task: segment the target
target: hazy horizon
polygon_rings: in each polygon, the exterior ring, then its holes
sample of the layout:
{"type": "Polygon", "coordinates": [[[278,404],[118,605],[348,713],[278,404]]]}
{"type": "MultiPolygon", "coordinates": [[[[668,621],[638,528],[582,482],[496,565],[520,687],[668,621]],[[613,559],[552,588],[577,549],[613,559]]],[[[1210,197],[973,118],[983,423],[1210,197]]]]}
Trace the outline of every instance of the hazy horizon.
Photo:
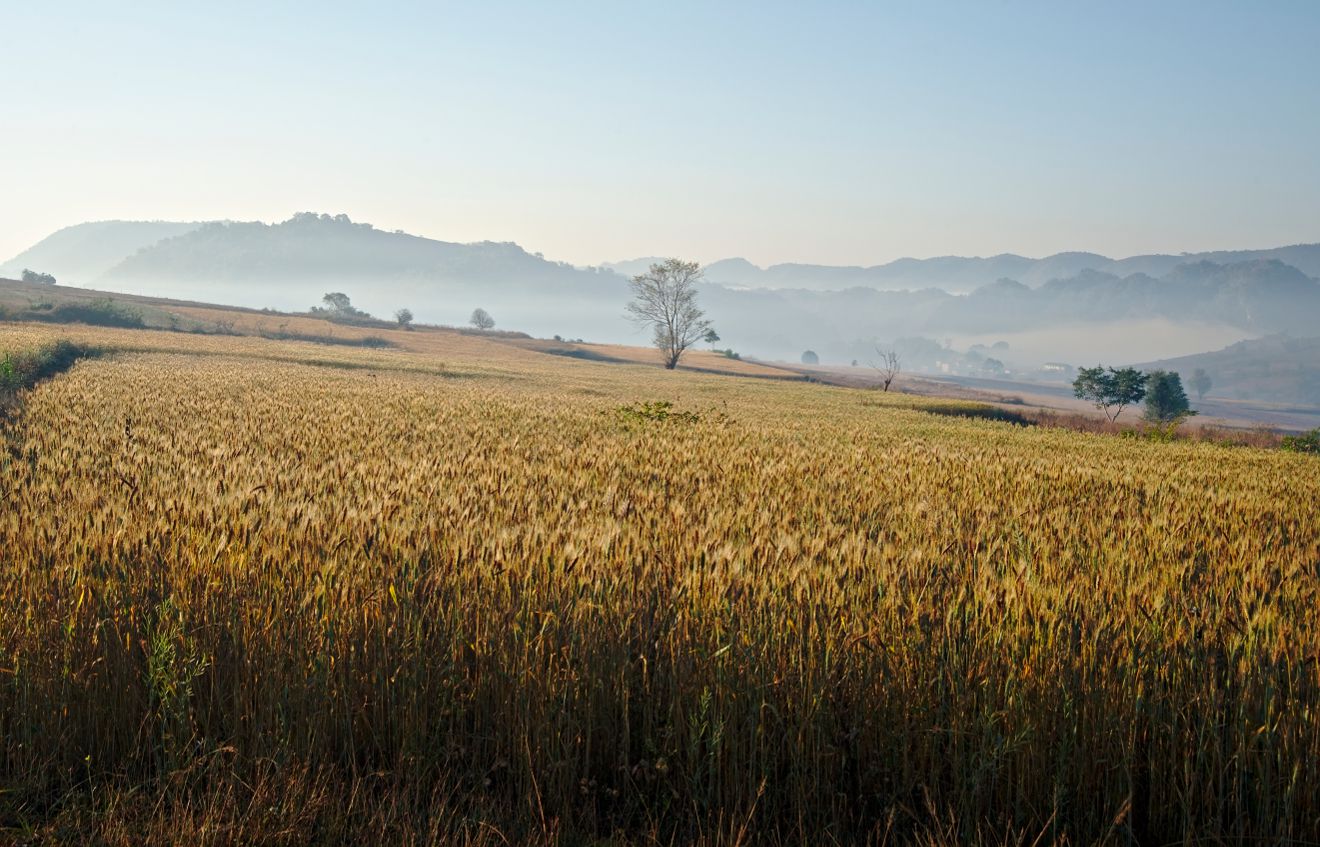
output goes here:
{"type": "Polygon", "coordinates": [[[1315,108],[1320,6],[1281,2],[1264,7],[1178,2],[1152,7],[1124,2],[1092,10],[964,4],[900,7],[754,5],[623,10],[604,4],[549,10],[528,4],[478,10],[395,4],[386,13],[331,6],[310,13],[239,3],[220,13],[150,2],[127,10],[72,3],[0,10],[0,26],[13,36],[0,89],[10,130],[0,137],[7,203],[0,204],[0,256],[10,258],[59,228],[90,220],[282,220],[299,210],[341,212],[378,226],[453,242],[508,241],[576,266],[671,254],[708,262],[740,256],[762,267],[785,262],[869,267],[904,257],[1023,255],[1086,251],[1117,257],[1320,242],[1320,109],[1315,108]]]}
{"type": "MultiPolygon", "coordinates": [[[[106,218],[73,222],[56,227],[33,241],[9,253],[0,255],[1,263],[15,258],[47,237],[63,230],[86,224],[129,222],[159,223],[257,223],[272,225],[285,222],[297,214],[346,214],[354,223],[365,224],[386,232],[401,231],[408,235],[436,241],[464,244],[491,242],[513,243],[533,254],[542,254],[547,261],[568,262],[576,267],[608,267],[648,259],[670,258],[676,254],[642,253],[631,256],[607,257],[592,261],[572,262],[562,257],[550,254],[516,238],[504,239],[479,238],[468,241],[457,241],[440,233],[417,232],[403,227],[386,227],[341,210],[318,210],[298,210],[268,219],[200,217],[188,219],[142,218],[106,218]]],[[[1198,250],[1171,249],[1129,254],[1108,254],[1081,245],[1047,254],[1027,254],[1009,250],[980,254],[936,253],[923,255],[907,254],[898,255],[876,262],[850,264],[823,262],[802,258],[763,263],[738,253],[693,259],[684,254],[677,257],[697,261],[704,266],[728,259],[744,259],[762,270],[781,264],[868,268],[911,259],[922,261],[947,258],[990,259],[1002,256],[1012,256],[1032,260],[1039,260],[1062,254],[1093,253],[1115,260],[1139,258],[1150,255],[1189,256],[1217,252],[1249,252],[1320,243],[1320,232],[1313,240],[1300,242],[1269,244],[1226,244],[1198,250]]]]}

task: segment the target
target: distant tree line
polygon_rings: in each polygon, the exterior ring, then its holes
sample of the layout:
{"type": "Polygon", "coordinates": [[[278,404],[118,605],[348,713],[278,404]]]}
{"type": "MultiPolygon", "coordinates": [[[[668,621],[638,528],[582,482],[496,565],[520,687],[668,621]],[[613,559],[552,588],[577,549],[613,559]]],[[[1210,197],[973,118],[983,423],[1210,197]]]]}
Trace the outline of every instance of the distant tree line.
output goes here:
{"type": "Polygon", "coordinates": [[[52,275],[48,273],[37,272],[29,269],[23,269],[21,276],[21,281],[30,284],[56,285],[56,278],[52,275]]]}

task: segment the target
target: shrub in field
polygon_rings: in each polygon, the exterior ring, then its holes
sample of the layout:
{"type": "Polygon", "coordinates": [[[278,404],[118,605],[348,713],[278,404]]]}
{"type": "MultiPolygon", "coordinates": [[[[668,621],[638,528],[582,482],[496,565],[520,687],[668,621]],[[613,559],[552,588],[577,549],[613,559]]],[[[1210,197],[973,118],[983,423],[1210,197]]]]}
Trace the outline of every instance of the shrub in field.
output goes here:
{"type": "Polygon", "coordinates": [[[696,412],[676,410],[671,401],[650,401],[619,406],[615,411],[618,418],[626,422],[670,422],[686,424],[697,423],[701,418],[696,412]]]}
{"type": "Polygon", "coordinates": [[[79,359],[97,353],[95,349],[66,340],[60,340],[28,348],[0,351],[0,407],[7,407],[13,404],[18,391],[69,368],[79,359]]]}
{"type": "Polygon", "coordinates": [[[0,356],[0,387],[11,391],[30,386],[41,380],[68,368],[79,359],[96,352],[91,348],[65,339],[31,348],[3,352],[0,356]]]}
{"type": "Polygon", "coordinates": [[[972,403],[927,403],[913,408],[930,414],[953,417],[973,418],[1003,422],[1024,426],[1034,425],[1034,421],[1021,413],[1003,409],[988,404],[972,403]]]}
{"type": "Polygon", "coordinates": [[[1320,455],[1320,427],[1300,435],[1283,436],[1281,445],[1282,449],[1292,452],[1320,455]]]}
{"type": "Polygon", "coordinates": [[[140,328],[145,326],[141,311],[108,298],[101,298],[91,301],[70,301],[57,304],[47,311],[32,316],[43,321],[62,323],[81,323],[98,326],[130,328],[140,328]]]}

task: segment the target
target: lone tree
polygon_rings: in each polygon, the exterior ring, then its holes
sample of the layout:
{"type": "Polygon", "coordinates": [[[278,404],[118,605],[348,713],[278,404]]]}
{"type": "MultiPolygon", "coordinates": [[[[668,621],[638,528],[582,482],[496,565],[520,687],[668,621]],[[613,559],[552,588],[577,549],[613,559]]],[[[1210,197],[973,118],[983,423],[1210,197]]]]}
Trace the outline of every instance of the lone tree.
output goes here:
{"type": "Polygon", "coordinates": [[[21,281],[29,284],[56,285],[56,279],[52,274],[38,272],[27,269],[23,269],[21,276],[21,281]]]}
{"type": "Polygon", "coordinates": [[[314,307],[310,310],[312,314],[322,315],[332,319],[370,318],[369,314],[354,307],[351,303],[349,296],[341,292],[331,292],[324,295],[322,300],[325,305],[321,307],[314,307]]]}
{"type": "Polygon", "coordinates": [[[1197,394],[1198,400],[1203,400],[1204,396],[1212,388],[1212,380],[1206,371],[1202,368],[1196,368],[1188,384],[1197,394]]]}
{"type": "Polygon", "coordinates": [[[414,319],[413,313],[407,308],[402,308],[395,312],[395,318],[400,327],[409,330],[414,319]]]}
{"type": "Polygon", "coordinates": [[[323,295],[323,302],[328,310],[340,313],[345,313],[350,314],[356,310],[352,305],[349,296],[341,292],[333,292],[323,295]]]}
{"type": "Polygon", "coordinates": [[[722,339],[713,328],[707,330],[702,339],[706,343],[710,345],[714,350],[714,345],[722,339]]]}
{"type": "Polygon", "coordinates": [[[1106,369],[1098,365],[1094,368],[1080,368],[1073,384],[1075,396],[1093,403],[1103,413],[1110,422],[1114,422],[1126,406],[1140,402],[1145,395],[1146,375],[1131,367],[1119,369],[1111,367],[1106,369]]]}
{"type": "Polygon", "coordinates": [[[1173,423],[1195,413],[1190,410],[1189,402],[1178,373],[1156,370],[1147,374],[1144,418],[1149,422],[1161,424],[1173,423]]]}
{"type": "Polygon", "coordinates": [[[808,365],[815,365],[819,364],[819,356],[814,350],[806,350],[801,355],[801,363],[808,365]]]}
{"type": "Polygon", "coordinates": [[[882,390],[887,392],[892,383],[901,372],[901,359],[897,351],[891,348],[885,349],[877,346],[876,351],[879,356],[879,360],[872,363],[872,367],[877,371],[882,383],[882,390]]]}
{"type": "Polygon", "coordinates": [[[469,320],[470,324],[479,330],[486,331],[492,329],[495,325],[495,321],[487,311],[482,308],[476,308],[471,315],[469,320]]]}
{"type": "Polygon", "coordinates": [[[666,369],[674,369],[685,350],[698,341],[706,338],[711,326],[698,306],[696,284],[702,277],[702,271],[697,263],[672,258],[650,266],[648,272],[634,277],[631,282],[633,300],[626,306],[630,318],[638,327],[652,327],[654,345],[662,354],[666,369]]]}

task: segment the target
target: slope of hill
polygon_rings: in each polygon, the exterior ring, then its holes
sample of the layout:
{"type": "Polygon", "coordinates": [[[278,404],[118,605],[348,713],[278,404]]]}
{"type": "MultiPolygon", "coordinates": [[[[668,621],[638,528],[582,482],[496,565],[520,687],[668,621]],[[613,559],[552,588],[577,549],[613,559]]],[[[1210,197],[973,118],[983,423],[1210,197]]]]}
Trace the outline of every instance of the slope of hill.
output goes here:
{"type": "Polygon", "coordinates": [[[199,227],[198,223],[125,221],[103,221],[79,224],[59,230],[0,266],[0,277],[18,277],[25,268],[53,274],[62,284],[89,285],[127,257],[164,239],[184,234],[199,227]]]}
{"type": "Polygon", "coordinates": [[[1273,336],[1243,341],[1216,351],[1145,363],[1141,367],[1148,369],[1157,368],[1179,372],[1186,378],[1198,368],[1205,369],[1213,383],[1208,396],[1238,399],[1253,398],[1277,403],[1320,406],[1320,337],[1292,337],[1284,335],[1273,336]]]}

